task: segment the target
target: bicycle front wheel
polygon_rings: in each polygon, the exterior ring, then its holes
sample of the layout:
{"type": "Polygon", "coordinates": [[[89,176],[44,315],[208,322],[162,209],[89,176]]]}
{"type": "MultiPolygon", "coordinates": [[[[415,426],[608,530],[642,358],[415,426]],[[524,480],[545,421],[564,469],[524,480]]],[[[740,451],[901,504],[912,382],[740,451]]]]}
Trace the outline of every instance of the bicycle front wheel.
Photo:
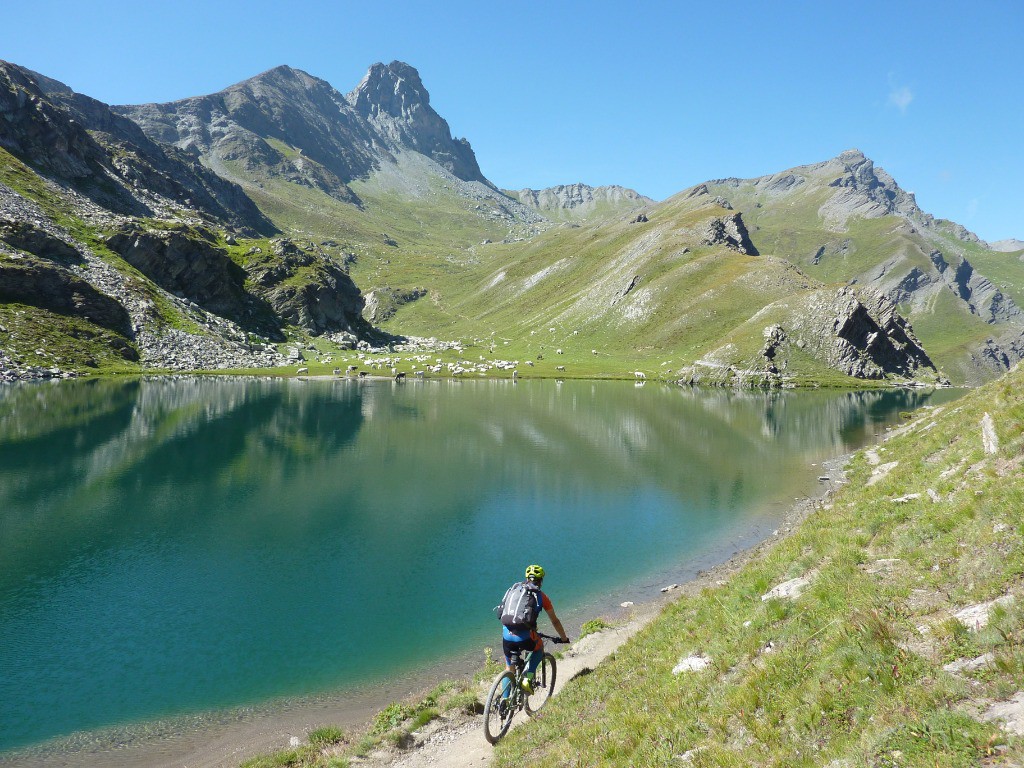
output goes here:
{"type": "Polygon", "coordinates": [[[549,653],[545,653],[537,668],[533,684],[533,693],[526,696],[525,707],[527,713],[532,715],[541,709],[553,694],[556,678],[556,659],[549,653]]]}
{"type": "Polygon", "coordinates": [[[507,732],[511,725],[512,719],[516,709],[516,701],[519,695],[514,674],[510,671],[505,671],[497,677],[488,695],[484,709],[484,731],[485,737],[489,743],[496,744],[507,732]]]}

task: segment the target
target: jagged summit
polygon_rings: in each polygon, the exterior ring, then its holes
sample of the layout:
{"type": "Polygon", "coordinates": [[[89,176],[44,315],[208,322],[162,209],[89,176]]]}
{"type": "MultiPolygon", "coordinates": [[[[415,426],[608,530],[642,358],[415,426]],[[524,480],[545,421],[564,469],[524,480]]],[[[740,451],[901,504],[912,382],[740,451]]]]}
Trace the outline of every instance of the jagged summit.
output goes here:
{"type": "Polygon", "coordinates": [[[448,124],[430,105],[430,97],[417,70],[404,62],[394,61],[389,64],[377,63],[372,65],[360,83],[345,97],[350,106],[380,133],[398,145],[411,148],[426,155],[464,181],[478,181],[489,184],[481,172],[469,143],[464,139],[453,139],[448,124]]]}
{"type": "Polygon", "coordinates": [[[379,62],[372,65],[358,85],[347,96],[349,103],[361,114],[367,117],[383,112],[393,117],[406,117],[416,110],[429,106],[429,94],[423,85],[421,77],[415,68],[403,62],[394,61],[386,65],[379,62]]]}

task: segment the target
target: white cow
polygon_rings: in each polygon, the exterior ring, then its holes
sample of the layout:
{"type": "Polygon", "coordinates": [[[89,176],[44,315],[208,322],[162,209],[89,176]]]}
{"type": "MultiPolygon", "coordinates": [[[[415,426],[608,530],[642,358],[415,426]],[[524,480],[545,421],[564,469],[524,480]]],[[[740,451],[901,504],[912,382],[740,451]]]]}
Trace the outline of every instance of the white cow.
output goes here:
{"type": "Polygon", "coordinates": [[[636,379],[639,380],[645,380],[646,376],[644,372],[640,371],[635,371],[634,374],[636,379]]]}

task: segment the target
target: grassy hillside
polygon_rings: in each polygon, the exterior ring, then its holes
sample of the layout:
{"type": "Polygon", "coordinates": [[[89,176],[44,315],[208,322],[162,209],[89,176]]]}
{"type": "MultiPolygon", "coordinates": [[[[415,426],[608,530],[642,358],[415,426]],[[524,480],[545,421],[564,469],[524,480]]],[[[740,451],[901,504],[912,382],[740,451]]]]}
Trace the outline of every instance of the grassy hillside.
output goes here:
{"type": "MultiPolygon", "coordinates": [[[[764,327],[785,319],[802,305],[799,299],[825,284],[807,276],[785,259],[741,254],[722,245],[706,245],[704,232],[709,222],[731,213],[706,197],[695,200],[678,199],[652,210],[649,223],[631,223],[629,217],[597,224],[562,225],[522,242],[475,245],[453,257],[445,274],[416,272],[418,284],[427,287],[427,297],[400,309],[385,326],[390,331],[450,338],[495,338],[506,350],[506,357],[549,360],[556,351],[567,375],[587,375],[594,369],[610,375],[626,375],[635,369],[668,374],[715,351],[725,364],[745,364],[764,344],[764,327]],[[732,344],[730,355],[721,352],[724,343],[732,344]],[[765,314],[761,310],[772,302],[777,305],[765,314]]],[[[839,375],[809,354],[794,356],[786,373],[796,380],[835,380],[839,375]]],[[[407,259],[397,250],[387,267],[392,284],[409,284],[407,259]]]]}
{"type": "Polygon", "coordinates": [[[992,703],[1006,701],[1024,686],[1024,536],[1018,512],[1024,502],[1024,482],[1020,470],[1024,446],[1024,371],[1018,369],[951,405],[922,412],[878,449],[859,453],[849,467],[850,482],[810,516],[793,535],[775,544],[722,584],[676,602],[604,666],[572,682],[540,718],[513,732],[496,750],[497,765],[582,766],[680,765],[709,766],[958,766],[1020,764],[1024,744],[984,719],[992,703]],[[810,581],[799,597],[762,599],[772,587],[800,576],[810,581]],[[989,623],[953,618],[959,610],[1011,596],[982,614],[989,623]],[[699,653],[711,661],[705,671],[672,673],[679,660],[699,653]],[[991,413],[1000,447],[992,454],[983,449],[981,423],[991,413]],[[975,659],[976,668],[945,665],[975,659]]]}
{"type": "MultiPolygon", "coordinates": [[[[809,277],[826,284],[839,283],[877,284],[886,291],[915,268],[926,275],[934,271],[928,255],[937,250],[953,265],[961,256],[1019,306],[1024,306],[1024,264],[1015,255],[992,252],[979,243],[955,237],[951,223],[938,221],[933,227],[922,227],[894,214],[867,219],[854,214],[843,220],[830,220],[826,212],[836,190],[825,185],[830,178],[823,168],[819,179],[811,168],[794,169],[807,174],[808,183],[781,190],[753,180],[707,183],[708,194],[726,199],[743,216],[758,251],[788,260],[809,277]]],[[[970,362],[971,353],[1002,330],[973,314],[948,291],[941,291],[937,300],[901,306],[901,313],[908,318],[937,367],[957,382],[978,382],[978,372],[970,362]]],[[[686,192],[668,202],[686,200],[686,192]]]]}

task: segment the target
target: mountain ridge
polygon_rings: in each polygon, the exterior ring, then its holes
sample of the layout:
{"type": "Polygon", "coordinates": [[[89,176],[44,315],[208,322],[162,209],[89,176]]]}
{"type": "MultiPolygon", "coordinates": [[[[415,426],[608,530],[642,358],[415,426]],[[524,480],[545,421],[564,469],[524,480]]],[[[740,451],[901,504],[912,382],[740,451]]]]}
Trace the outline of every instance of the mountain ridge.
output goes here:
{"type": "MultiPolygon", "coordinates": [[[[1024,319],[1018,308],[1024,285],[1014,263],[999,259],[969,230],[926,214],[892,177],[858,150],[756,179],[717,179],[695,185],[660,203],[620,186],[559,185],[545,190],[499,191],[483,174],[467,140],[453,138],[414,67],[397,62],[374,64],[348,94],[301,70],[283,64],[215,93],[173,102],[109,108],[44,77],[10,91],[31,109],[61,130],[37,135],[36,163],[63,157],[44,148],[83,146],[67,163],[92,164],[92,179],[119,172],[135,209],[95,196],[112,209],[88,212],[62,191],[52,200],[14,165],[5,173],[15,195],[43,200],[89,225],[68,230],[46,225],[36,235],[8,226],[4,248],[12,259],[44,259],[47,251],[93,252],[127,277],[117,258],[141,271],[155,314],[140,311],[140,297],[115,290],[132,317],[127,342],[157,321],[188,326],[197,311],[203,328],[220,329],[220,319],[264,340],[343,333],[348,346],[375,334],[359,314],[379,320],[389,334],[461,337],[498,333],[539,362],[547,346],[534,337],[542,329],[573,328],[572,337],[557,337],[577,365],[609,354],[631,370],[656,353],[721,373],[722,382],[780,386],[809,375],[940,380],[930,355],[966,380],[977,370],[998,371],[1024,355],[1024,319]],[[154,209],[146,176],[127,174],[124,148],[134,155],[179,162],[170,178],[197,178],[239,196],[231,207],[220,198],[186,199],[154,209]],[[242,227],[238,214],[248,205],[261,216],[260,229],[242,227]],[[892,315],[895,306],[924,329],[916,336],[892,315]]],[[[20,202],[10,197],[10,219],[18,224],[20,202]]],[[[70,270],[69,264],[39,262],[39,269],[70,270]]],[[[9,124],[0,137],[11,145],[9,124]]]]}
{"type": "Polygon", "coordinates": [[[618,185],[604,185],[595,187],[582,183],[556,185],[542,189],[505,190],[506,194],[542,214],[556,220],[576,220],[601,216],[621,215],[653,205],[656,201],[634,190],[618,185]]]}

